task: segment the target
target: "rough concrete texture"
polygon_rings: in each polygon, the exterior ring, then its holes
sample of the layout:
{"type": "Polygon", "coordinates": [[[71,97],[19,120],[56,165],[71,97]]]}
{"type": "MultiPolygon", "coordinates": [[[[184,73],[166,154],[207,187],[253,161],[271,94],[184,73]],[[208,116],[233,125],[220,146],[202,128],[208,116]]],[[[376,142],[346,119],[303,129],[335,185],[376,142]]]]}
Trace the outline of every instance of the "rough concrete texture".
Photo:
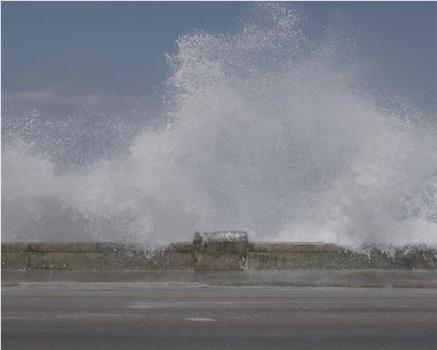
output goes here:
{"type": "Polygon", "coordinates": [[[278,252],[283,253],[324,253],[328,252],[333,253],[337,253],[341,248],[335,244],[321,243],[312,243],[304,242],[306,243],[292,242],[277,242],[273,243],[265,242],[255,242],[249,244],[249,251],[262,253],[274,253],[278,252]]]}
{"type": "Polygon", "coordinates": [[[193,258],[193,268],[196,270],[210,270],[233,271],[243,270],[246,265],[248,246],[248,238],[246,232],[236,231],[218,231],[214,232],[196,232],[193,241],[193,246],[192,250],[193,258]]]}
{"type": "Polygon", "coordinates": [[[356,251],[331,244],[315,243],[249,243],[246,234],[240,231],[231,233],[218,232],[196,233],[192,243],[174,243],[164,248],[153,250],[145,250],[138,246],[114,243],[2,243],[2,253],[1,258],[3,270],[158,270],[189,270],[202,271],[281,270],[316,269],[437,269],[437,249],[424,245],[408,246],[397,248],[384,249],[374,246],[366,246],[356,251]]]}
{"type": "Polygon", "coordinates": [[[331,244],[316,243],[310,244],[276,243],[272,244],[266,243],[255,243],[250,246],[248,254],[248,268],[252,270],[311,269],[437,269],[437,249],[423,245],[386,248],[382,249],[376,246],[363,246],[357,250],[348,249],[331,244]]]}
{"type": "Polygon", "coordinates": [[[175,270],[192,269],[191,243],[179,243],[171,244],[164,248],[152,250],[145,250],[138,246],[114,243],[81,243],[2,243],[2,269],[23,270],[36,270],[40,269],[57,270],[143,270],[166,269],[175,270]]]}

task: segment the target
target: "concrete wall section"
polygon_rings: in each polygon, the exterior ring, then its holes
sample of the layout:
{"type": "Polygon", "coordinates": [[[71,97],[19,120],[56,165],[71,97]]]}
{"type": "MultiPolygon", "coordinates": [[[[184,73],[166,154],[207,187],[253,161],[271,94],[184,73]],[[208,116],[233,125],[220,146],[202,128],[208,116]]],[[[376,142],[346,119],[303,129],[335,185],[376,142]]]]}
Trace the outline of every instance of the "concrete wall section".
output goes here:
{"type": "Polygon", "coordinates": [[[160,269],[183,270],[192,268],[191,243],[182,243],[172,244],[164,248],[151,251],[145,250],[137,246],[113,243],[80,243],[3,243],[1,259],[3,269],[27,270],[40,269],[67,270],[147,270],[160,269]]]}
{"type": "Polygon", "coordinates": [[[1,263],[4,270],[139,270],[225,270],[229,271],[250,270],[282,270],[317,269],[437,269],[437,249],[422,245],[380,250],[376,247],[363,247],[359,250],[352,250],[330,244],[316,243],[249,243],[246,235],[234,240],[221,239],[222,235],[211,235],[207,236],[197,235],[192,243],[176,243],[152,251],[143,249],[137,246],[114,243],[2,243],[1,263]]]}
{"type": "Polygon", "coordinates": [[[249,245],[248,260],[248,269],[253,270],[283,270],[306,269],[437,269],[437,250],[424,245],[382,249],[374,246],[364,246],[357,250],[351,250],[331,244],[315,243],[310,244],[308,243],[297,244],[291,243],[254,243],[249,245]]]}
{"type": "Polygon", "coordinates": [[[196,232],[194,236],[192,247],[193,263],[193,268],[199,271],[203,270],[208,271],[240,271],[245,269],[246,265],[248,249],[248,238],[247,233],[239,231],[218,231],[214,232],[196,232]]]}

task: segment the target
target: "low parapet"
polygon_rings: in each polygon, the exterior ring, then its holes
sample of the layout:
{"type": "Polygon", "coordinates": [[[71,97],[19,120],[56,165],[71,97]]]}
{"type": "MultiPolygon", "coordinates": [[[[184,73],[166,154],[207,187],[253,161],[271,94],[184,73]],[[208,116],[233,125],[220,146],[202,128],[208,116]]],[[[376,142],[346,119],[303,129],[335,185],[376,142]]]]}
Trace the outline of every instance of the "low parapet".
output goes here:
{"type": "Polygon", "coordinates": [[[315,242],[255,242],[248,245],[251,252],[266,253],[276,253],[274,252],[283,253],[327,253],[338,252],[343,249],[334,244],[315,242]]]}
{"type": "Polygon", "coordinates": [[[354,250],[326,243],[270,242],[249,242],[247,234],[241,231],[217,231],[213,232],[197,232],[192,242],[173,243],[165,247],[151,250],[133,244],[79,242],[75,243],[29,243],[2,243],[1,263],[4,270],[176,270],[213,271],[266,270],[329,269],[437,269],[437,249],[423,245],[418,245],[384,249],[374,246],[369,246],[354,250]]]}

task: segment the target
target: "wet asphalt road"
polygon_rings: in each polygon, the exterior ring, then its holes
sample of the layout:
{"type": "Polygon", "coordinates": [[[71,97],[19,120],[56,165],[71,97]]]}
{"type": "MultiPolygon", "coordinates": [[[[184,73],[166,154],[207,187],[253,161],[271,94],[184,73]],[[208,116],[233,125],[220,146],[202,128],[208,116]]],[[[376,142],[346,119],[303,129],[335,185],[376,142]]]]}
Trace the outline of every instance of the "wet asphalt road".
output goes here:
{"type": "Polygon", "coordinates": [[[2,287],[2,349],[213,349],[433,349],[437,349],[437,289],[391,288],[345,288],[258,286],[215,286],[199,283],[136,283],[27,283],[2,287]]]}

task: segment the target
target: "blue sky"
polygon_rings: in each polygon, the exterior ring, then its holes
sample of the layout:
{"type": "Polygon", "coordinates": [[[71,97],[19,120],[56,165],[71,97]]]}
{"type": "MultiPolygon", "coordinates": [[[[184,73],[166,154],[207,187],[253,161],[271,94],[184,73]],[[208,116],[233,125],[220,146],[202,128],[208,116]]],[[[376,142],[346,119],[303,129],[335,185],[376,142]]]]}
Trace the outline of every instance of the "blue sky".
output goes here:
{"type": "MultiPolygon", "coordinates": [[[[44,91],[53,93],[74,104],[89,94],[98,95],[123,96],[128,105],[131,98],[140,98],[159,103],[163,83],[169,71],[164,54],[174,52],[176,39],[180,35],[200,30],[208,32],[227,32],[237,30],[241,19],[247,11],[251,3],[235,2],[190,3],[178,2],[134,2],[130,3],[114,2],[44,2],[2,2],[2,88],[4,96],[21,96],[18,102],[31,103],[31,93],[44,91]]],[[[296,3],[288,5],[300,7],[305,13],[307,30],[315,35],[330,25],[353,38],[357,45],[357,54],[364,69],[362,85],[376,95],[392,96],[403,99],[410,105],[432,113],[437,111],[436,85],[437,81],[437,3],[361,3],[337,3],[296,3]]]]}

